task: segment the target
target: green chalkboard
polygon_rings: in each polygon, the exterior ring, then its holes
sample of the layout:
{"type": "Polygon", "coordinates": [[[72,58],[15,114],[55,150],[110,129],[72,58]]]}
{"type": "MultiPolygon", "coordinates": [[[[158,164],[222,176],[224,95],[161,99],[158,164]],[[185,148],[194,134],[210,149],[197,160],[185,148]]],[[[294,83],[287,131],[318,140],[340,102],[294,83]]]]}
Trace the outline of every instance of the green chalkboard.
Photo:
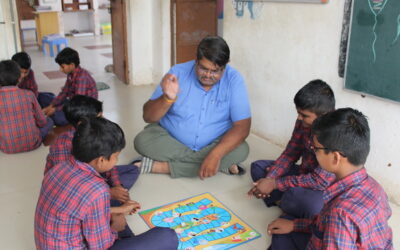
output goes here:
{"type": "Polygon", "coordinates": [[[400,102],[400,0],[353,0],[353,6],[347,56],[345,79],[345,87],[349,89],[393,100],[400,102]]]}

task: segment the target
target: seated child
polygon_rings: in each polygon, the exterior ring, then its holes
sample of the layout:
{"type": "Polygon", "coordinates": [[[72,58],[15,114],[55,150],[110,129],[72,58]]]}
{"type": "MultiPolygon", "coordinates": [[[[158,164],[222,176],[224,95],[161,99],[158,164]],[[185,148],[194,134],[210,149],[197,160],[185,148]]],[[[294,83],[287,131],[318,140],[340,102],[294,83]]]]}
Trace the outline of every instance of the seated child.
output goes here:
{"type": "Polygon", "coordinates": [[[39,103],[42,108],[48,106],[53,98],[56,96],[52,93],[46,92],[38,92],[38,86],[35,79],[34,72],[31,68],[31,59],[29,55],[25,52],[18,52],[12,56],[12,60],[16,62],[20,67],[21,74],[22,80],[19,82],[18,87],[22,89],[25,89],[30,90],[34,93],[36,98],[37,98],[39,103]]]}
{"type": "MultiPolygon", "coordinates": [[[[125,140],[123,131],[118,125],[101,117],[89,119],[85,117],[78,126],[72,142],[72,159],[58,164],[49,170],[44,177],[35,213],[35,241],[37,249],[153,249],[177,249],[178,239],[174,230],[167,228],[154,228],[140,235],[136,236],[131,233],[128,238],[118,238],[118,231],[128,229],[124,214],[111,214],[110,211],[108,186],[100,174],[111,170],[118,160],[119,153],[125,147],[125,140]]],[[[125,206],[125,213],[134,212],[138,207],[134,201],[125,206]]]]}
{"type": "Polygon", "coordinates": [[[279,218],[268,225],[268,233],[272,235],[272,244],[270,249],[372,249],[393,249],[392,231],[388,224],[388,220],[391,215],[391,210],[389,206],[387,195],[378,182],[368,175],[364,166],[370,150],[370,130],[365,116],[359,111],[349,108],[340,109],[317,118],[312,126],[313,142],[313,148],[320,166],[327,171],[335,174],[336,180],[324,191],[324,206],[320,214],[315,216],[314,220],[294,217],[289,215],[279,218]]]}
{"type": "Polygon", "coordinates": [[[21,73],[18,64],[11,60],[0,61],[0,118],[1,122],[0,129],[0,151],[7,153],[14,153],[30,151],[40,146],[45,137],[53,127],[53,123],[51,119],[45,117],[35,96],[32,91],[18,88],[17,85],[20,80],[21,73]]]}
{"type": "Polygon", "coordinates": [[[64,126],[68,123],[62,110],[63,105],[70,100],[73,96],[78,95],[83,95],[91,97],[98,99],[98,93],[95,80],[91,77],[88,71],[80,67],[80,60],[78,52],[72,49],[67,47],[62,50],[56,57],[55,60],[60,66],[60,71],[67,74],[67,79],[65,84],[58,96],[51,101],[50,105],[44,108],[43,111],[47,116],[51,116],[57,126],[64,126]]]}
{"type": "Polygon", "coordinates": [[[321,80],[313,80],[300,89],[294,97],[294,101],[298,115],[291,138],[285,150],[277,160],[260,160],[256,161],[251,164],[251,175],[254,182],[254,186],[247,194],[253,195],[257,198],[263,198],[268,207],[274,205],[278,202],[281,208],[284,212],[304,217],[311,217],[319,212],[323,206],[322,195],[322,191],[335,179],[334,175],[330,174],[319,167],[314,153],[311,149],[311,131],[310,126],[316,118],[327,112],[334,110],[335,104],[334,94],[329,85],[321,80]],[[295,163],[301,158],[302,160],[300,166],[295,163]]]}
{"type": "MultiPolygon", "coordinates": [[[[79,95],[75,95],[63,108],[66,118],[71,125],[68,130],[58,136],[55,141],[50,147],[46,162],[44,174],[45,174],[52,168],[59,163],[72,159],[73,157],[71,153],[72,147],[72,141],[76,128],[83,117],[92,118],[101,116],[103,111],[101,102],[91,97],[79,95]]],[[[110,187],[110,191],[112,200],[112,206],[116,206],[121,205],[116,201],[119,201],[123,203],[129,200],[129,195],[128,191],[136,181],[139,175],[139,168],[131,164],[127,165],[121,165],[113,167],[109,172],[102,173],[110,187]]]]}

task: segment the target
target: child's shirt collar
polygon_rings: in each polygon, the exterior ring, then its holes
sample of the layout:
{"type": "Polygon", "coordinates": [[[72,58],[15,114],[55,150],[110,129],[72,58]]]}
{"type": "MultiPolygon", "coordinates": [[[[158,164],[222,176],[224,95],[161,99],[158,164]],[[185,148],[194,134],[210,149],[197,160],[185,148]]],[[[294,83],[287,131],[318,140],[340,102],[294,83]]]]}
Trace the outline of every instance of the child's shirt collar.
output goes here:
{"type": "Polygon", "coordinates": [[[363,166],[363,168],[353,173],[338,181],[334,183],[326,189],[323,196],[324,201],[325,205],[327,203],[345,191],[351,188],[352,187],[357,185],[364,181],[368,176],[368,175],[365,168],[363,166]]]}

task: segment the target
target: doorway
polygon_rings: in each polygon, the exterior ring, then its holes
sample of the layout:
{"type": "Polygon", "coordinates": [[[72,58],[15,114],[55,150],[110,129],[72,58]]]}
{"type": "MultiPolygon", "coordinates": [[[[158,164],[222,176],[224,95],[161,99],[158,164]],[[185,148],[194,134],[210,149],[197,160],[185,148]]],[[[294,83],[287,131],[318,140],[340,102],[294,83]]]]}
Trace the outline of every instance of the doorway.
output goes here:
{"type": "Polygon", "coordinates": [[[217,35],[217,0],[171,0],[171,35],[172,33],[171,42],[172,47],[171,60],[172,65],[195,59],[197,46],[203,38],[209,35],[213,36],[217,35]]]}
{"type": "Polygon", "coordinates": [[[20,41],[18,36],[19,32],[18,33],[17,13],[16,8],[15,1],[11,0],[4,1],[0,1],[0,58],[1,60],[10,58],[15,52],[19,50],[19,41],[20,41]]]}

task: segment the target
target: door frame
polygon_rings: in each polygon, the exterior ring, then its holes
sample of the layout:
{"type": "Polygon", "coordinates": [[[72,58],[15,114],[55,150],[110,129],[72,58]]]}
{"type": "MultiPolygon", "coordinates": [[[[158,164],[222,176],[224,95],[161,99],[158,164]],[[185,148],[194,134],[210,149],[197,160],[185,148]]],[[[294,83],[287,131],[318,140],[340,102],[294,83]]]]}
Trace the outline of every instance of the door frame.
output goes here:
{"type": "MultiPolygon", "coordinates": [[[[129,68],[128,48],[127,33],[127,4],[125,0],[122,0],[122,14],[120,18],[122,18],[122,35],[121,33],[122,39],[122,43],[124,62],[124,75],[125,81],[122,80],[124,79],[120,79],[115,72],[115,65],[114,61],[117,59],[114,56],[114,37],[115,33],[113,27],[112,30],[112,37],[113,57],[113,63],[114,73],[117,77],[119,80],[128,85],[130,81],[129,68]]],[[[113,17],[112,4],[113,0],[111,0],[110,2],[111,14],[110,12],[111,18],[111,22],[112,24],[113,17]]]]}
{"type": "Polygon", "coordinates": [[[1,59],[6,59],[11,57],[14,53],[18,52],[21,48],[21,44],[19,28],[18,15],[16,6],[16,2],[12,0],[4,1],[2,0],[0,11],[4,20],[0,20],[0,25],[4,25],[5,34],[1,37],[6,40],[4,42],[6,46],[4,47],[5,51],[0,52],[0,56],[2,54],[6,55],[6,58],[1,59]]]}

